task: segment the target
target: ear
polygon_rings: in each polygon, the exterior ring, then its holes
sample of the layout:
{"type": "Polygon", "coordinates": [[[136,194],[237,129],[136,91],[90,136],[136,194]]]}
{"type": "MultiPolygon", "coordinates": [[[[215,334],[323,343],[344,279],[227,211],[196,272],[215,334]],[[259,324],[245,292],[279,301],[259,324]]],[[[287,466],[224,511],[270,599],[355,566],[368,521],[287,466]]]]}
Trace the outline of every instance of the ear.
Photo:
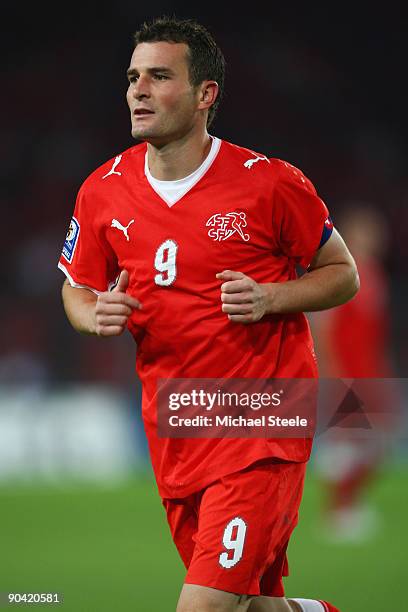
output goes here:
{"type": "Polygon", "coordinates": [[[198,109],[201,110],[209,109],[214,103],[218,95],[219,89],[218,83],[215,81],[203,81],[199,88],[199,104],[198,109]]]}

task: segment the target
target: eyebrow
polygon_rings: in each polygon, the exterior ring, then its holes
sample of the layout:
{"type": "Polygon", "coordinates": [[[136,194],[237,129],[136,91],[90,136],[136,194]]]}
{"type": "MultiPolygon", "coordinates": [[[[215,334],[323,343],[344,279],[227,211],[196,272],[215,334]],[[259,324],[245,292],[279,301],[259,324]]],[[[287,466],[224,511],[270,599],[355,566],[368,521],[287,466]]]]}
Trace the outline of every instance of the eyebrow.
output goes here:
{"type": "MultiPolygon", "coordinates": [[[[148,74],[153,74],[159,72],[170,74],[174,74],[174,71],[169,68],[165,67],[158,66],[156,67],[151,67],[147,69],[148,74]]],[[[130,68],[126,71],[127,76],[131,76],[139,74],[139,71],[135,68],[130,68]]]]}

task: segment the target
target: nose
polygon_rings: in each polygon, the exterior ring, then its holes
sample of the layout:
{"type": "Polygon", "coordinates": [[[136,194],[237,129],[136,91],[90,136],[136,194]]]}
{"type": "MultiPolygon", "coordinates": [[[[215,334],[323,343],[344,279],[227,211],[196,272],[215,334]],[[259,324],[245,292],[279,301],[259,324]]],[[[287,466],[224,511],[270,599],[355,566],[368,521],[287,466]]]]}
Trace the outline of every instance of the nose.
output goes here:
{"type": "Polygon", "coordinates": [[[142,75],[140,75],[137,81],[133,84],[132,93],[133,97],[138,100],[145,98],[150,98],[150,93],[147,78],[142,75]]]}

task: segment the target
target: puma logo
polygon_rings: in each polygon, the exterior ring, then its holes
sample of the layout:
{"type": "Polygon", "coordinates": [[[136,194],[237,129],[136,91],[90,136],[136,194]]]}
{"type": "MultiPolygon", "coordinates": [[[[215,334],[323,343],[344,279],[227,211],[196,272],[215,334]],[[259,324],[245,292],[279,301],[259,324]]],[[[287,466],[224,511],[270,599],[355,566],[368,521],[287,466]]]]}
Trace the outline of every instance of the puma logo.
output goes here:
{"type": "Polygon", "coordinates": [[[115,169],[121,161],[122,157],[122,155],[119,155],[115,157],[115,160],[110,171],[101,178],[104,179],[111,175],[115,174],[119,176],[121,176],[121,172],[115,170],[115,169]]]}
{"type": "Polygon", "coordinates": [[[134,219],[133,219],[129,222],[127,226],[124,227],[117,219],[112,219],[111,226],[112,227],[118,229],[123,232],[128,242],[130,239],[128,234],[128,230],[130,226],[134,221],[134,219]]]}
{"type": "Polygon", "coordinates": [[[252,165],[257,162],[260,161],[266,161],[269,163],[270,163],[269,159],[267,157],[263,156],[257,156],[256,158],[250,159],[245,162],[244,165],[247,169],[251,169],[252,165]]]}

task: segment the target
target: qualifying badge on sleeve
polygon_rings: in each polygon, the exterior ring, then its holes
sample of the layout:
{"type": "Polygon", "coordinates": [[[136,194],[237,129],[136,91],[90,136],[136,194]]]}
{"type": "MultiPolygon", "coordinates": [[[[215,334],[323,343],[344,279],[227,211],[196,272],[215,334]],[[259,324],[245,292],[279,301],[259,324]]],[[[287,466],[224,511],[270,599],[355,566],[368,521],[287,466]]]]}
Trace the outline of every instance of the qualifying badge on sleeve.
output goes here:
{"type": "Polygon", "coordinates": [[[71,264],[73,257],[78,239],[80,230],[80,226],[76,218],[72,217],[66,237],[62,251],[62,254],[66,260],[71,264]]]}

